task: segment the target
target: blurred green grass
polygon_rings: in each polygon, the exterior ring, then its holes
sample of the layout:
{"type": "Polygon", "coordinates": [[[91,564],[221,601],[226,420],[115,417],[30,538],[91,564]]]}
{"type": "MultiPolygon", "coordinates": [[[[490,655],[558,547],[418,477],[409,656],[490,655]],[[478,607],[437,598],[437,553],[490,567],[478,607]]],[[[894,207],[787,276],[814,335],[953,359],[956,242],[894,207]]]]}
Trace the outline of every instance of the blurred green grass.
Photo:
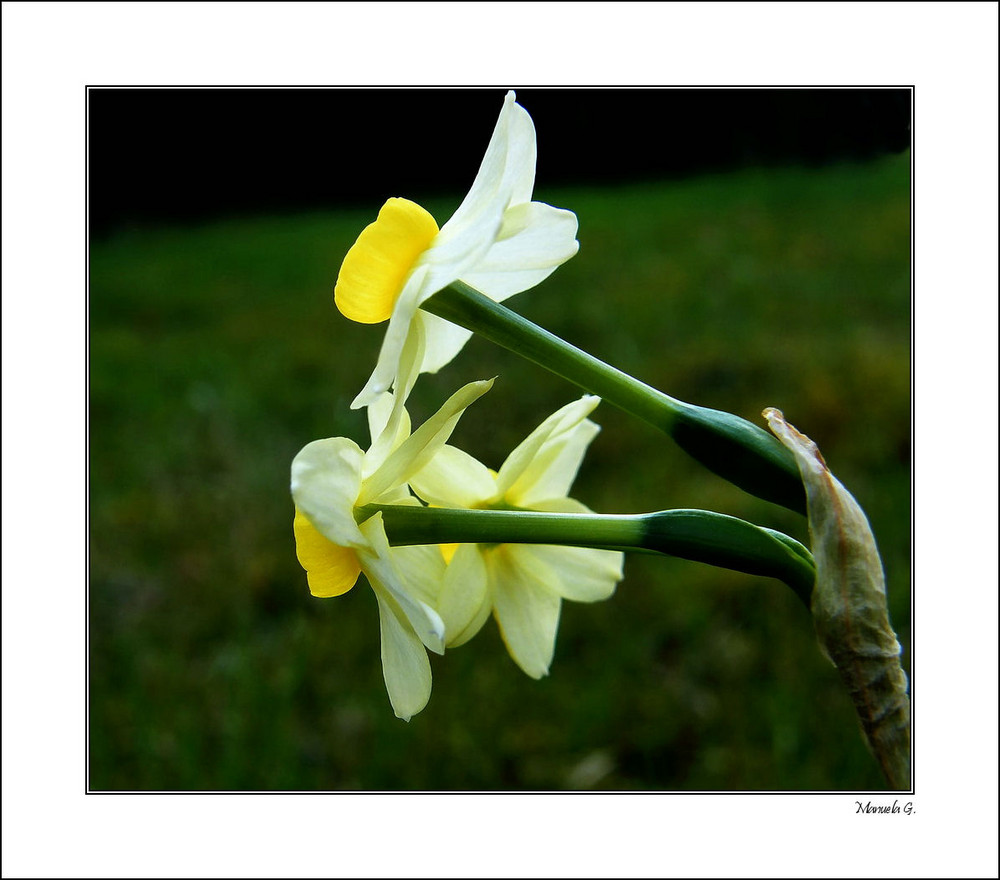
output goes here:
{"type": "MultiPolygon", "coordinates": [[[[373,366],[383,329],[348,323],[332,307],[332,286],[345,251],[378,209],[231,220],[197,227],[134,230],[91,245],[90,334],[89,786],[93,790],[499,790],[503,789],[858,790],[884,788],[836,674],[819,653],[806,612],[782,584],[676,560],[631,556],[615,598],[595,606],[565,603],[551,676],[539,683],[524,677],[507,656],[492,622],[473,642],[432,661],[435,678],[431,702],[407,725],[393,717],[381,680],[375,598],[363,584],[336,601],[312,599],[294,555],[287,473],[292,456],[309,440],[342,434],[366,443],[365,419],[348,407],[373,366]]],[[[618,189],[537,191],[535,196],[579,215],[581,253],[540,286],[509,305],[557,334],[675,396],[752,418],[772,404],[819,444],[830,466],[868,511],[885,562],[892,615],[909,668],[910,504],[909,157],[897,156],[862,165],[750,171],[618,189]]],[[[603,512],[637,512],[677,507],[712,508],[805,537],[803,520],[741,493],[703,470],[646,425],[602,405],[594,416],[603,427],[575,483],[574,496],[603,512]]],[[[497,375],[495,388],[467,412],[452,441],[495,467],[529,430],[580,391],[509,354],[475,338],[442,374],[423,377],[410,402],[417,424],[464,381],[497,375]]],[[[427,204],[443,220],[458,202],[427,204]]]]}

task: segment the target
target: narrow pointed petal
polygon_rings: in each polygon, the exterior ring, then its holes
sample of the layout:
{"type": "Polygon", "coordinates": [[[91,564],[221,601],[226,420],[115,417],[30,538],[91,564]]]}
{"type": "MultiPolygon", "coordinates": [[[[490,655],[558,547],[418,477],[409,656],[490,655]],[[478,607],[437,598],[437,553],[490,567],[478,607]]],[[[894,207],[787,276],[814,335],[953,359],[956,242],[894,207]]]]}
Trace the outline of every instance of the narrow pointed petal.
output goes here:
{"type": "Polygon", "coordinates": [[[493,499],[496,494],[495,478],[483,464],[471,456],[455,447],[444,445],[433,457],[426,466],[410,477],[409,482],[414,491],[427,503],[438,507],[476,508],[493,499]]]}
{"type": "Polygon", "coordinates": [[[620,552],[595,549],[546,545],[519,545],[518,550],[519,559],[526,565],[543,565],[556,575],[554,585],[562,598],[579,602],[594,602],[606,600],[614,593],[617,584],[623,577],[624,554],[620,552]]]}
{"type": "Polygon", "coordinates": [[[395,391],[383,393],[368,407],[370,432],[373,442],[366,456],[362,473],[364,481],[382,466],[389,454],[397,449],[411,434],[411,420],[405,408],[405,402],[419,374],[424,348],[424,332],[419,320],[415,320],[404,344],[400,359],[399,368],[394,384],[395,391]],[[380,431],[375,434],[375,428],[382,424],[380,431]],[[378,409],[372,416],[373,407],[378,409]]]}
{"type": "Polygon", "coordinates": [[[468,223],[470,218],[479,212],[484,204],[488,204],[495,199],[502,186],[510,149],[511,123],[517,107],[513,93],[507,92],[478,171],[467,194],[448,222],[451,226],[459,227],[468,223]]]}
{"type": "Polygon", "coordinates": [[[493,380],[484,380],[467,384],[452,395],[439,411],[422,425],[391,454],[379,470],[363,483],[358,500],[359,506],[376,501],[381,493],[389,488],[408,482],[409,478],[423,468],[447,441],[465,409],[492,387],[493,380]]]}
{"type": "Polygon", "coordinates": [[[499,230],[504,213],[510,205],[529,201],[533,189],[536,158],[536,143],[534,126],[527,112],[516,103],[514,92],[508,92],[477,175],[465,199],[442,229],[434,245],[443,260],[454,263],[468,251],[468,243],[485,242],[488,247],[499,230]],[[482,233],[491,224],[493,228],[488,239],[483,238],[482,233]]]}
{"type": "Polygon", "coordinates": [[[362,478],[365,479],[379,468],[391,452],[399,446],[411,434],[411,421],[405,408],[393,392],[384,392],[366,410],[368,416],[370,435],[373,441],[365,456],[362,466],[362,478]]]}
{"type": "Polygon", "coordinates": [[[424,325],[420,320],[421,313],[418,309],[413,318],[400,355],[394,386],[397,404],[401,406],[408,398],[421,372],[425,358],[426,336],[424,325]]]}
{"type": "Polygon", "coordinates": [[[345,547],[357,547],[366,543],[354,519],[353,510],[361,487],[362,451],[354,442],[346,438],[330,438],[312,442],[303,448],[293,460],[291,470],[291,491],[296,507],[301,510],[316,529],[332,543],[345,547]]]}
{"type": "Polygon", "coordinates": [[[511,89],[505,97],[504,108],[510,113],[506,159],[504,171],[504,188],[509,194],[509,204],[514,205],[530,200],[534,186],[537,154],[537,145],[535,128],[531,117],[523,107],[516,103],[516,94],[511,89]]]}
{"type": "Polygon", "coordinates": [[[405,585],[405,579],[392,555],[385,533],[382,514],[378,513],[361,524],[368,546],[356,549],[363,570],[373,587],[377,586],[393,598],[415,632],[425,646],[439,654],[444,652],[444,625],[440,617],[432,607],[409,592],[405,585]]]}
{"type": "Polygon", "coordinates": [[[501,467],[497,479],[497,487],[499,492],[506,496],[514,489],[523,476],[524,482],[517,490],[526,491],[540,477],[537,466],[532,467],[532,463],[544,445],[575,427],[599,404],[600,398],[590,395],[586,395],[565,406],[550,416],[513,450],[501,467]]]}
{"type": "Polygon", "coordinates": [[[509,502],[521,507],[534,508],[537,503],[553,498],[567,496],[588,447],[600,431],[600,427],[590,420],[586,419],[545,443],[514,485],[508,490],[507,497],[509,502]]]}
{"type": "Polygon", "coordinates": [[[408,485],[403,484],[382,493],[378,499],[378,504],[403,506],[407,505],[414,506],[422,506],[420,502],[410,491],[408,485]]]}
{"type": "Polygon", "coordinates": [[[430,665],[425,648],[415,633],[392,595],[373,583],[373,588],[378,602],[381,639],[381,656],[384,679],[391,704],[396,716],[406,721],[426,707],[433,686],[430,665]]]}
{"type": "Polygon", "coordinates": [[[300,510],[296,509],[293,525],[298,560],[307,573],[307,581],[311,594],[322,599],[341,595],[352,589],[362,569],[354,550],[333,544],[314,527],[300,510]]]}
{"type": "Polygon", "coordinates": [[[435,292],[428,287],[428,266],[419,264],[411,274],[397,300],[386,330],[374,370],[365,386],[352,403],[350,408],[355,409],[371,405],[383,393],[390,390],[397,376],[404,347],[411,328],[411,323],[419,305],[435,292]]]}
{"type": "MultiPolygon", "coordinates": [[[[391,392],[385,392],[375,399],[366,409],[366,413],[369,429],[369,434],[373,441],[382,435],[392,412],[394,401],[394,397],[391,392]]],[[[371,448],[368,453],[370,456],[371,448]]]]}
{"type": "Polygon", "coordinates": [[[444,576],[437,607],[445,623],[446,643],[448,647],[457,647],[472,638],[482,627],[488,618],[492,607],[486,565],[478,545],[464,544],[459,546],[447,568],[444,576]]]}
{"type": "Polygon", "coordinates": [[[548,567],[534,559],[522,559],[518,551],[524,545],[501,545],[489,553],[487,559],[496,618],[505,643],[512,658],[527,675],[537,679],[547,675],[553,657],[561,600],[554,586],[556,578],[548,567]]]}

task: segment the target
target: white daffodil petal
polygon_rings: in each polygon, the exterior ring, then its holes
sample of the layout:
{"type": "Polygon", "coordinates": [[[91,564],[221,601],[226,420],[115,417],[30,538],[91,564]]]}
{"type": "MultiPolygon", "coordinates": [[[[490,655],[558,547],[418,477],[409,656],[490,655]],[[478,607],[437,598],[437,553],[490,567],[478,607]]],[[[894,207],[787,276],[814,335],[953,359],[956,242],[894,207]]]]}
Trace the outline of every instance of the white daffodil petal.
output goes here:
{"type": "Polygon", "coordinates": [[[533,122],[526,110],[515,102],[514,92],[508,92],[484,158],[470,191],[454,214],[442,228],[424,257],[432,268],[435,291],[473,270],[486,255],[497,239],[504,237],[503,225],[509,210],[530,201],[534,182],[536,158],[536,140],[533,122]],[[458,272],[450,277],[436,270],[447,268],[458,272]]]}
{"type": "Polygon", "coordinates": [[[574,213],[537,202],[512,206],[505,214],[498,239],[476,264],[473,270],[462,275],[462,280],[498,302],[537,285],[578,252],[579,244],[577,240],[578,220],[574,213]]]}
{"type": "Polygon", "coordinates": [[[605,600],[613,594],[617,584],[623,577],[624,554],[620,552],[586,548],[545,545],[519,545],[518,550],[519,560],[528,565],[543,564],[555,574],[559,594],[565,599],[580,602],[593,602],[605,600]]]}
{"type": "Polygon", "coordinates": [[[435,545],[418,545],[396,546],[391,548],[392,556],[403,579],[404,587],[412,596],[437,610],[445,624],[447,637],[447,622],[437,606],[442,582],[445,576],[447,565],[441,553],[439,546],[435,545]]]}
{"type": "MultiPolygon", "coordinates": [[[[403,351],[414,315],[421,302],[427,299],[435,291],[427,292],[427,280],[428,270],[426,266],[418,265],[408,278],[397,300],[390,318],[374,370],[366,385],[351,404],[352,410],[373,404],[380,395],[392,387],[398,372],[403,351]]],[[[406,402],[404,397],[400,402],[406,402]]]]}
{"type": "Polygon", "coordinates": [[[586,419],[545,443],[514,485],[507,492],[507,500],[517,506],[532,508],[536,502],[567,495],[590,443],[601,429],[592,421],[586,419]]]}
{"type": "Polygon", "coordinates": [[[392,555],[385,532],[382,515],[380,511],[360,525],[369,546],[356,549],[362,569],[373,587],[377,586],[392,596],[413,629],[426,647],[440,654],[444,652],[444,625],[438,613],[429,605],[407,591],[404,585],[405,581],[392,555]]]}
{"type": "Polygon", "coordinates": [[[482,215],[499,206],[498,221],[509,205],[530,200],[534,181],[536,145],[534,127],[527,112],[516,103],[515,92],[508,91],[478,172],[468,193],[454,214],[442,229],[435,246],[447,251],[451,237],[465,237],[466,230],[476,225],[482,215]]]}
{"type": "Polygon", "coordinates": [[[554,587],[555,576],[547,566],[532,558],[521,558],[519,551],[523,546],[505,544],[487,552],[487,559],[495,614],[505,643],[512,658],[527,675],[537,679],[547,675],[553,657],[561,600],[554,587]]]}
{"type": "Polygon", "coordinates": [[[368,406],[369,426],[373,443],[367,454],[363,470],[363,478],[367,478],[381,467],[388,455],[402,444],[411,434],[411,422],[404,405],[420,373],[424,352],[424,331],[418,312],[411,324],[400,355],[396,378],[394,382],[395,392],[383,392],[368,406]]]}
{"type": "Polygon", "coordinates": [[[378,501],[379,504],[388,505],[416,505],[420,506],[420,502],[411,494],[407,485],[403,484],[380,494],[378,501]]]}
{"type": "Polygon", "coordinates": [[[469,222],[469,217],[482,211],[482,206],[495,200],[502,184],[509,150],[510,122],[516,104],[513,92],[508,92],[506,96],[475,178],[467,194],[450,219],[457,227],[469,222]]]}
{"type": "Polygon", "coordinates": [[[346,438],[329,438],[308,443],[294,458],[291,468],[291,493],[296,506],[326,539],[342,547],[354,547],[365,546],[367,542],[354,520],[353,512],[360,489],[364,453],[354,442],[346,438]]]}
{"type": "Polygon", "coordinates": [[[381,638],[381,656],[384,679],[391,704],[397,717],[407,721],[426,706],[432,689],[432,679],[430,665],[424,646],[414,632],[407,619],[391,595],[373,583],[373,588],[378,602],[381,638]]]}
{"type": "Polygon", "coordinates": [[[410,487],[425,501],[429,504],[441,507],[468,508],[478,507],[493,499],[496,494],[495,478],[486,466],[473,457],[455,447],[444,445],[431,459],[426,466],[409,478],[410,487]]]}
{"type": "Polygon", "coordinates": [[[366,409],[370,437],[375,440],[383,433],[393,408],[394,396],[389,392],[385,392],[377,397],[366,409]]]}
{"type": "Polygon", "coordinates": [[[598,396],[586,395],[565,406],[550,416],[510,453],[498,472],[497,489],[501,494],[506,495],[528,469],[544,444],[570,430],[589,415],[601,400],[598,396]]]}
{"type": "Polygon", "coordinates": [[[414,324],[421,323],[425,340],[425,347],[420,372],[435,373],[452,361],[472,336],[473,332],[423,310],[419,310],[414,318],[414,324]]]}
{"type": "Polygon", "coordinates": [[[379,470],[363,483],[358,499],[358,505],[364,505],[378,498],[381,492],[407,482],[411,476],[420,471],[446,442],[465,409],[492,386],[493,380],[485,380],[467,384],[453,394],[443,406],[392,453],[379,470]]]}
{"type": "MultiPolygon", "coordinates": [[[[534,186],[537,156],[537,139],[533,121],[527,112],[521,105],[513,103],[509,125],[507,153],[504,174],[504,189],[509,192],[508,204],[515,205],[530,201],[534,186]]],[[[517,101],[515,93],[511,90],[505,100],[517,101]]]]}
{"type": "Polygon", "coordinates": [[[457,647],[472,638],[482,627],[488,618],[492,607],[486,565],[478,545],[464,544],[459,546],[445,572],[437,606],[445,625],[447,647],[457,647]]]}
{"type": "Polygon", "coordinates": [[[390,392],[384,392],[367,409],[369,428],[373,442],[366,454],[362,469],[362,478],[367,478],[379,468],[391,452],[401,444],[411,434],[411,422],[405,407],[400,404],[396,395],[390,392]]]}
{"type": "MultiPolygon", "coordinates": [[[[422,312],[418,309],[412,317],[409,331],[406,338],[400,355],[394,387],[396,396],[398,400],[397,405],[401,406],[407,399],[420,374],[425,357],[426,337],[423,323],[420,319],[422,312]]],[[[426,298],[421,294],[421,303],[426,298]]],[[[425,284],[424,292],[429,291],[425,284]]]]}

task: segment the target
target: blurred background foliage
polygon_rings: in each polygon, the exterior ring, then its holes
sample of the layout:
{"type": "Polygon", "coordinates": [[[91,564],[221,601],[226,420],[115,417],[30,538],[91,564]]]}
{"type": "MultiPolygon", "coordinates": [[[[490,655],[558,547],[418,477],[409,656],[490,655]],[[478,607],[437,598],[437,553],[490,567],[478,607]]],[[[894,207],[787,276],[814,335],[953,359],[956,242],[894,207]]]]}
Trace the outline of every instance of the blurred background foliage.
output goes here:
{"type": "MultiPolygon", "coordinates": [[[[351,324],[333,308],[332,289],[343,255],[378,209],[370,207],[116,230],[90,244],[90,382],[89,785],[92,790],[865,790],[885,787],[838,677],[819,652],[808,613],[782,584],[664,557],[630,556],[616,596],[596,606],[564,603],[552,673],[532,682],[510,661],[491,621],[471,643],[432,660],[435,687],[428,707],[408,724],[394,718],[381,679],[376,601],[364,582],[338,600],[312,599],[294,555],[288,485],[290,459],[309,440],[341,434],[367,444],[365,418],[348,407],[371,371],[384,328],[351,324]]],[[[761,409],[773,404],[812,439],[870,516],[886,569],[892,620],[910,662],[910,187],[908,154],[817,168],[746,169],[665,182],[598,188],[537,188],[535,197],[578,213],[581,252],[541,286],[510,301],[514,309],[593,354],[682,399],[760,420],[761,409]]],[[[807,538],[804,520],[740,492],[691,461],[654,430],[604,404],[593,416],[602,426],[571,494],[600,512],[639,512],[703,506],[807,538]]],[[[582,392],[483,340],[473,339],[453,365],[420,381],[409,406],[418,424],[463,382],[496,375],[495,388],[469,410],[451,440],[494,467],[544,417],[582,392]]],[[[441,222],[458,206],[458,194],[425,203],[441,222]]]]}

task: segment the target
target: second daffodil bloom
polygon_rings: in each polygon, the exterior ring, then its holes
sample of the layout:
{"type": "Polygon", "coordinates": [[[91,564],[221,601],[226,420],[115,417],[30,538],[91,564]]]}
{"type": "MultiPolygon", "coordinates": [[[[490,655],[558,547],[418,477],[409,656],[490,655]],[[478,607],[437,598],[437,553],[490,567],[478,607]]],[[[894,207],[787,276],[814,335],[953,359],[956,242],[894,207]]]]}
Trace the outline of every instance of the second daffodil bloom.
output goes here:
{"type": "Polygon", "coordinates": [[[420,504],[405,487],[410,476],[424,466],[446,442],[465,408],[490,388],[492,381],[470,383],[454,394],[436,414],[411,434],[405,409],[394,405],[390,395],[383,395],[368,411],[373,444],[366,453],[349,438],[338,437],[315,441],[304,447],[292,461],[291,490],[296,509],[294,529],[298,559],[307,572],[311,594],[324,599],[348,592],[363,571],[376,595],[379,609],[383,674],[395,715],[407,720],[425,706],[431,691],[431,671],[425,648],[444,653],[444,624],[429,603],[444,573],[444,563],[435,547],[389,547],[381,512],[358,524],[354,511],[367,504],[420,504]]]}
{"type": "Polygon", "coordinates": [[[421,355],[418,372],[436,372],[459,352],[472,333],[419,309],[429,297],[460,279],[497,302],[537,285],[578,251],[577,219],[574,213],[531,200],[536,165],[536,142],[533,121],[510,90],[506,96],[492,136],[472,187],[452,217],[439,229],[432,215],[415,203],[398,197],[387,200],[376,220],[363,231],[343,261],[335,289],[335,302],[346,318],[365,323],[389,322],[374,372],[351,408],[367,407],[394,384],[402,403],[409,390],[397,382],[399,361],[408,336],[418,334],[421,355]]]}
{"type": "MultiPolygon", "coordinates": [[[[460,645],[478,633],[492,610],[511,656],[526,674],[537,679],[547,674],[552,659],[562,599],[591,603],[609,598],[622,577],[623,554],[617,551],[532,544],[464,544],[442,547],[442,554],[451,557],[435,607],[444,619],[448,646],[460,645]]],[[[411,478],[410,486],[431,505],[450,508],[515,509],[563,513],[591,513],[585,505],[567,496],[588,446],[600,428],[586,417],[600,403],[597,397],[585,396],[554,413],[516,447],[496,473],[458,448],[444,445],[429,464],[411,478]]]]}

